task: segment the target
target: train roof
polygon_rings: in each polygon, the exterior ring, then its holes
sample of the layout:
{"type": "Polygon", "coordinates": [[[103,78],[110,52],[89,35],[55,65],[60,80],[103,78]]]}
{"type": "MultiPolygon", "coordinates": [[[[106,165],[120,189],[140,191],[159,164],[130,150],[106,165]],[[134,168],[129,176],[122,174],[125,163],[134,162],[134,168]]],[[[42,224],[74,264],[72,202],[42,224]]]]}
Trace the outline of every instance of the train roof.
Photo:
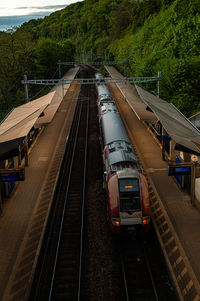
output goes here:
{"type": "Polygon", "coordinates": [[[107,145],[107,149],[108,163],[109,166],[121,163],[122,164],[126,163],[133,164],[138,164],[138,159],[133,150],[132,146],[130,142],[122,141],[116,141],[107,145]]]}
{"type": "Polygon", "coordinates": [[[100,99],[100,101],[104,100],[105,99],[112,99],[109,89],[105,84],[99,84],[97,88],[98,90],[98,95],[100,99]]]}
{"type": "Polygon", "coordinates": [[[142,170],[140,168],[138,169],[128,168],[124,168],[121,170],[117,171],[118,177],[118,179],[129,178],[134,178],[132,177],[136,178],[134,177],[138,178],[138,172],[142,170]]]}
{"type": "Polygon", "coordinates": [[[104,142],[107,146],[108,164],[110,167],[114,165],[124,164],[133,165],[138,164],[138,159],[134,152],[129,138],[127,134],[123,123],[118,112],[116,107],[114,103],[110,102],[110,103],[104,102],[106,103],[101,103],[100,110],[101,108],[102,120],[101,118],[102,123],[102,127],[104,136],[104,142]]]}
{"type": "Polygon", "coordinates": [[[125,129],[122,121],[116,107],[113,103],[105,103],[101,106],[102,116],[102,126],[104,135],[105,143],[105,144],[109,144],[115,141],[125,141],[129,143],[130,143],[130,141],[125,129]]]}
{"type": "Polygon", "coordinates": [[[109,166],[119,164],[129,163],[130,164],[136,164],[138,163],[138,159],[134,153],[132,152],[129,153],[124,150],[117,150],[108,155],[108,164],[109,166]]]}

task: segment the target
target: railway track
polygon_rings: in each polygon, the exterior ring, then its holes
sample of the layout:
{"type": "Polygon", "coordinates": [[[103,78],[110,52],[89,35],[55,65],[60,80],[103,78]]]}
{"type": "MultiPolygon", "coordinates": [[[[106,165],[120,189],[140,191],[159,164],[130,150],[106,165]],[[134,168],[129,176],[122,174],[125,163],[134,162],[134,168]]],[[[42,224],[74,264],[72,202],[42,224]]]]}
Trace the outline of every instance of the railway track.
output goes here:
{"type": "Polygon", "coordinates": [[[132,240],[126,238],[122,238],[120,242],[121,250],[121,257],[123,277],[124,282],[125,294],[125,300],[129,301],[134,300],[144,301],[145,300],[152,301],[156,300],[156,301],[160,300],[157,293],[155,281],[152,274],[149,257],[148,258],[144,243],[139,240],[132,240]]]}
{"type": "MultiPolygon", "coordinates": [[[[144,270],[147,266],[146,259],[142,254],[144,245],[136,245],[135,240],[128,241],[126,247],[121,252],[125,258],[123,267],[129,299],[125,296],[121,274],[121,267],[118,249],[118,241],[111,239],[106,219],[106,211],[102,186],[101,155],[98,144],[98,137],[96,125],[96,104],[95,87],[83,85],[77,106],[76,114],[68,140],[68,146],[63,161],[62,171],[57,182],[61,184],[56,189],[53,205],[51,211],[46,233],[36,269],[34,281],[29,299],[37,301],[44,300],[118,300],[156,300],[153,296],[154,292],[150,287],[151,277],[148,276],[147,285],[144,281],[144,270]],[[88,164],[87,183],[84,178],[86,162],[86,154],[85,137],[87,132],[88,100],[93,101],[91,116],[89,120],[90,127],[89,132],[88,153],[89,157],[88,164]],[[73,139],[78,133],[77,144],[73,139]],[[85,195],[87,202],[83,206],[85,195]],[[85,210],[87,215],[83,220],[85,210]],[[140,271],[142,276],[139,281],[140,271]],[[138,282],[134,284],[135,278],[138,282]]],[[[172,298],[167,299],[163,298],[159,300],[175,300],[172,298]]],[[[121,241],[121,245],[125,247],[125,241],[121,241]]],[[[156,263],[153,271],[157,273],[156,263]]]]}
{"type": "Polygon", "coordinates": [[[60,300],[64,298],[66,300],[79,300],[81,292],[82,253],[84,217],[84,207],[86,179],[87,157],[87,140],[88,130],[89,108],[89,99],[86,95],[87,86],[83,85],[79,98],[73,123],[68,142],[68,146],[64,157],[62,169],[59,179],[60,184],[57,188],[56,194],[49,221],[44,245],[41,254],[31,295],[31,300],[60,300]]]}
{"type": "Polygon", "coordinates": [[[166,272],[166,266],[157,242],[155,233],[152,228],[151,233],[146,237],[139,235],[135,238],[128,237],[124,237],[120,239],[120,246],[122,271],[122,275],[124,286],[124,300],[129,301],[137,300],[142,301],[148,300],[149,301],[158,301],[160,300],[165,301],[172,300],[176,301],[176,296],[174,295],[174,291],[167,273],[166,272]]]}
{"type": "Polygon", "coordinates": [[[65,202],[63,210],[61,227],[59,237],[54,266],[53,276],[51,282],[51,286],[49,296],[49,300],[58,300],[64,297],[67,300],[79,300],[80,296],[81,284],[82,254],[83,231],[84,221],[85,184],[86,183],[87,145],[88,119],[88,114],[89,110],[88,99],[83,98],[80,105],[78,125],[76,133],[77,134],[70,165],[65,202]]]}

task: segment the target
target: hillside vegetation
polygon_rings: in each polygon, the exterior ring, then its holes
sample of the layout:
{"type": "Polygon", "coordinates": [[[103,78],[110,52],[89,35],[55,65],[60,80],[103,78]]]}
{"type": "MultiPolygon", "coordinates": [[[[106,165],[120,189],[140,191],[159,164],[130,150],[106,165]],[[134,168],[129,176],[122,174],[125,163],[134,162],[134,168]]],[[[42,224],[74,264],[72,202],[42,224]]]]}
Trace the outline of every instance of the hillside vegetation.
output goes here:
{"type": "MultiPolygon", "coordinates": [[[[68,6],[64,9],[56,12],[43,19],[29,21],[21,26],[16,32],[0,35],[0,100],[1,110],[7,111],[12,107],[24,102],[24,91],[21,82],[25,73],[31,79],[58,77],[58,73],[56,73],[58,60],[65,61],[71,61],[84,57],[91,61],[91,55],[103,55],[107,60],[128,61],[127,76],[156,76],[158,71],[162,71],[161,95],[163,99],[173,103],[188,117],[200,110],[200,25],[200,4],[199,0],[117,0],[86,0],[68,6]]],[[[33,97],[40,88],[39,86],[29,86],[30,96],[33,97]]],[[[156,93],[156,83],[142,85],[150,91],[156,93]]],[[[123,73],[124,69],[123,65],[119,65],[119,70],[123,73]]]]}

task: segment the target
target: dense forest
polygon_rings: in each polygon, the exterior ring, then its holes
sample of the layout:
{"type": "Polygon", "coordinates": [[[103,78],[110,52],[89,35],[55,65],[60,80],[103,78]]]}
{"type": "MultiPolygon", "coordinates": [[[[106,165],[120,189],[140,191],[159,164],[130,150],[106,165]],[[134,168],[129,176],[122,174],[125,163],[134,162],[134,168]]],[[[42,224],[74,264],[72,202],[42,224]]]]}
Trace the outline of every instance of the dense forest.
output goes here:
{"type": "MultiPolygon", "coordinates": [[[[162,71],[161,92],[161,97],[165,100],[172,102],[188,117],[200,111],[200,0],[195,0],[86,0],[68,6],[64,9],[58,11],[43,19],[32,20],[24,24],[15,31],[0,34],[0,104],[1,118],[14,106],[24,103],[24,88],[21,82],[25,73],[31,79],[41,79],[58,78],[58,60],[65,61],[73,61],[78,59],[93,60],[101,56],[106,60],[127,61],[127,76],[157,76],[158,71],[162,71]]],[[[29,86],[29,93],[31,98],[38,97],[46,91],[39,86],[29,86]]],[[[151,92],[156,93],[155,84],[142,85],[151,92]]],[[[119,69],[123,74],[124,70],[123,65],[119,65],[119,69]]]]}

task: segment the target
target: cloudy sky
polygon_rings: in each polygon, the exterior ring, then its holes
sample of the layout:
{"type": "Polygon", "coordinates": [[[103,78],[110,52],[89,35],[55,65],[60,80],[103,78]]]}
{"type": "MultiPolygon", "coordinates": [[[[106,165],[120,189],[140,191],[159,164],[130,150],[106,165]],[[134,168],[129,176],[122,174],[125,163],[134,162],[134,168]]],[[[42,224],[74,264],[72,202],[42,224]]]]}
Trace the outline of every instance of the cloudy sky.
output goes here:
{"type": "Polygon", "coordinates": [[[31,14],[37,13],[43,11],[52,11],[52,12],[58,9],[61,9],[66,6],[72,3],[75,3],[83,0],[8,0],[4,1],[1,1],[4,3],[0,3],[0,17],[11,16],[15,16],[31,14]]]}

